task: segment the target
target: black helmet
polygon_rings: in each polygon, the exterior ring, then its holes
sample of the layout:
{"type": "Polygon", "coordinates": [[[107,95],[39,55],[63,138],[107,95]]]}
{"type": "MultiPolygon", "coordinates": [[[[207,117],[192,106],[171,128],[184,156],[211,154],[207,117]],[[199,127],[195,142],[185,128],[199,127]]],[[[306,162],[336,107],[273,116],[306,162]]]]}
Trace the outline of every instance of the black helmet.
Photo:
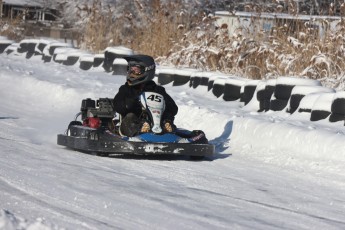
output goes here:
{"type": "Polygon", "coordinates": [[[132,56],[127,56],[123,58],[128,62],[127,71],[127,80],[129,85],[137,85],[148,81],[153,79],[155,75],[155,64],[154,60],[151,56],[145,55],[130,55],[132,56]]]}

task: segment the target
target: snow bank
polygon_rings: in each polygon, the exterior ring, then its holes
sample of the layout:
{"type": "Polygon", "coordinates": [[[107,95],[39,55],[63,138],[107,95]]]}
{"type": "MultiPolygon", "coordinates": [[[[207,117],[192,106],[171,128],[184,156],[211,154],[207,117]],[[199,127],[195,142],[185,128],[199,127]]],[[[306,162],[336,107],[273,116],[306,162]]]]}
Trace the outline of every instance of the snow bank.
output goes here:
{"type": "Polygon", "coordinates": [[[269,120],[265,120],[253,117],[236,117],[233,122],[233,131],[231,137],[231,143],[239,147],[248,149],[252,153],[262,154],[262,156],[256,156],[265,158],[269,161],[274,161],[278,164],[288,164],[292,160],[303,162],[307,165],[322,165],[326,168],[332,165],[333,169],[342,168],[345,163],[345,150],[344,146],[345,138],[345,132],[334,130],[328,128],[322,129],[318,125],[302,121],[284,122],[284,119],[271,117],[269,120]],[[280,154],[281,151],[288,154],[280,154]],[[276,155],[268,154],[270,153],[276,153],[276,155]]]}

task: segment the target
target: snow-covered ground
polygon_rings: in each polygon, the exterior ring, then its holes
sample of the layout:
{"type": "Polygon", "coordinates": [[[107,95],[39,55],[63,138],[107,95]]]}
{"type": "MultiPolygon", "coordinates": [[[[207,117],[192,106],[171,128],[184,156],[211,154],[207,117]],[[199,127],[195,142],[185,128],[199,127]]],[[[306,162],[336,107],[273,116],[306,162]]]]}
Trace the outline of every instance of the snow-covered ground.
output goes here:
{"type": "Polygon", "coordinates": [[[331,123],[325,120],[311,123],[307,114],[288,114],[284,112],[272,112],[260,113],[244,109],[241,102],[227,102],[215,97],[202,86],[192,90],[188,85],[176,87],[167,84],[166,89],[177,102],[179,111],[176,121],[177,126],[189,129],[203,129],[211,142],[217,146],[217,153],[213,158],[202,161],[191,161],[184,157],[99,157],[69,150],[56,144],[56,134],[64,132],[68,123],[80,109],[81,100],[86,98],[113,97],[126,78],[105,73],[102,69],[84,71],[75,66],[66,66],[55,63],[43,63],[37,56],[26,60],[24,56],[0,54],[0,225],[0,229],[40,229],[225,229],[345,229],[345,199],[345,128],[343,122],[331,123]]]}

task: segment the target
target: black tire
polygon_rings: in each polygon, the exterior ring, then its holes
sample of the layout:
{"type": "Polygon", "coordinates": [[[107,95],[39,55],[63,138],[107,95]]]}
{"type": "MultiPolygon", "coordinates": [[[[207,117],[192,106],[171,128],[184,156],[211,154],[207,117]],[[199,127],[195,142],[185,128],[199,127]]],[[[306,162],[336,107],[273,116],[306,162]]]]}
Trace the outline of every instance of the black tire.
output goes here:
{"type": "Polygon", "coordinates": [[[268,100],[271,98],[274,93],[276,87],[271,85],[266,85],[265,90],[265,99],[269,99],[268,100]]]}
{"type": "Polygon", "coordinates": [[[173,86],[181,86],[187,84],[190,80],[190,76],[182,75],[174,75],[173,86]]]}
{"type": "Polygon", "coordinates": [[[275,111],[281,111],[285,108],[288,103],[288,100],[276,99],[272,100],[270,102],[270,110],[275,111]]]}
{"type": "Polygon", "coordinates": [[[113,68],[113,63],[115,59],[118,56],[115,53],[107,51],[105,51],[104,56],[103,67],[106,72],[111,72],[113,71],[112,66],[113,68]]]}
{"type": "Polygon", "coordinates": [[[312,110],[311,113],[310,121],[316,121],[323,120],[330,116],[331,112],[327,111],[317,110],[312,110]]]}
{"type": "Polygon", "coordinates": [[[37,43],[31,42],[30,41],[27,45],[27,52],[30,53],[35,53],[35,50],[37,43]]]}
{"type": "Polygon", "coordinates": [[[194,76],[193,79],[192,86],[194,89],[198,87],[201,83],[201,77],[197,76],[194,76]]]}
{"type": "Polygon", "coordinates": [[[93,62],[84,61],[80,61],[80,63],[79,68],[83,70],[90,70],[92,68],[93,64],[93,62]]]}
{"type": "Polygon", "coordinates": [[[76,64],[78,62],[79,58],[79,56],[69,56],[68,55],[67,60],[63,61],[63,64],[68,66],[72,66],[76,64]]]}
{"type": "Polygon", "coordinates": [[[47,45],[46,43],[39,43],[37,46],[38,49],[42,54],[44,49],[47,45]]]}
{"type": "Polygon", "coordinates": [[[7,47],[11,45],[11,43],[7,43],[5,44],[0,44],[0,54],[4,52],[7,47]]]}
{"type": "Polygon", "coordinates": [[[20,43],[18,48],[17,51],[19,53],[26,53],[28,50],[28,43],[22,42],[24,43],[20,43]]]}
{"type": "Polygon", "coordinates": [[[293,96],[292,94],[290,100],[289,105],[289,109],[288,107],[287,112],[289,112],[291,114],[295,112],[299,106],[300,102],[305,95],[295,94],[293,96]]]}
{"type": "Polygon", "coordinates": [[[27,58],[25,59],[29,59],[33,56],[34,56],[35,53],[33,52],[27,52],[25,57],[27,58]]]}
{"type": "Polygon", "coordinates": [[[213,95],[217,97],[218,99],[224,92],[224,85],[216,84],[214,84],[213,87],[212,91],[213,95]]]}
{"type": "Polygon", "coordinates": [[[241,95],[241,86],[239,85],[237,85],[225,83],[224,88],[223,100],[228,101],[233,101],[239,99],[240,99],[241,95]]]}
{"type": "Polygon", "coordinates": [[[344,114],[332,113],[331,113],[329,117],[329,120],[330,122],[334,122],[343,121],[341,120],[345,121],[345,116],[344,114]]]}
{"type": "Polygon", "coordinates": [[[259,102],[259,108],[258,112],[262,112],[266,110],[266,106],[269,110],[269,104],[268,107],[266,105],[267,101],[270,102],[268,101],[270,100],[266,100],[266,89],[261,90],[257,91],[256,96],[256,97],[259,102]]]}
{"type": "Polygon", "coordinates": [[[165,85],[170,83],[174,81],[174,74],[166,73],[159,73],[158,76],[158,83],[162,85],[165,85]]]}
{"type": "Polygon", "coordinates": [[[277,85],[276,86],[274,91],[274,95],[276,99],[287,100],[290,98],[292,90],[294,86],[295,85],[285,85],[279,84],[277,85]]]}
{"type": "Polygon", "coordinates": [[[52,58],[52,56],[43,55],[42,58],[42,59],[44,63],[49,62],[51,62],[52,58]]]}
{"type": "Polygon", "coordinates": [[[247,105],[253,97],[256,89],[256,85],[246,85],[245,87],[244,85],[243,98],[241,98],[241,102],[242,100],[246,106],[247,105]]]}
{"type": "Polygon", "coordinates": [[[258,90],[256,94],[256,97],[258,101],[264,101],[266,98],[266,89],[261,89],[263,90],[258,90]]]}
{"type": "Polygon", "coordinates": [[[207,77],[201,77],[200,85],[204,86],[208,86],[208,84],[209,78],[207,77]]]}
{"type": "Polygon", "coordinates": [[[333,113],[345,115],[345,98],[336,98],[332,103],[331,108],[331,112],[333,113]]]}
{"type": "Polygon", "coordinates": [[[93,67],[97,67],[101,66],[104,61],[104,57],[94,57],[93,67]]]}
{"type": "Polygon", "coordinates": [[[214,80],[209,80],[208,83],[208,91],[212,90],[214,82],[214,80]]]}

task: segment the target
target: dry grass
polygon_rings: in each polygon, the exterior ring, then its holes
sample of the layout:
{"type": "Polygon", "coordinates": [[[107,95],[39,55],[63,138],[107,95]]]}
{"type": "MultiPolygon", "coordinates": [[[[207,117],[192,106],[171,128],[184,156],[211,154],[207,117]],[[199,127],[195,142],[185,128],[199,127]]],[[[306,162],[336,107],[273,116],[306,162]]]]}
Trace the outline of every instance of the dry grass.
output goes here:
{"type": "Polygon", "coordinates": [[[82,47],[94,51],[100,51],[110,46],[115,46],[122,45],[133,49],[141,53],[145,53],[154,56],[161,56],[167,54],[173,45],[175,45],[195,20],[193,16],[180,7],[182,5],[181,0],[163,4],[158,0],[154,0],[152,5],[148,8],[143,1],[138,0],[134,1],[134,8],[127,8],[122,14],[115,17],[114,14],[115,9],[102,5],[102,1],[98,0],[94,0],[92,7],[87,5],[79,7],[79,15],[88,19],[84,28],[80,28],[80,43],[82,47]]]}
{"type": "Polygon", "coordinates": [[[243,28],[239,28],[234,34],[229,35],[228,30],[228,25],[223,25],[218,28],[211,22],[215,20],[213,16],[204,20],[199,28],[188,33],[185,39],[179,44],[175,46],[167,57],[162,57],[158,59],[164,64],[172,64],[176,66],[185,66],[212,71],[218,71],[235,74],[246,78],[257,79],[264,79],[275,78],[278,76],[298,76],[307,78],[318,79],[326,85],[331,83],[330,79],[335,79],[330,87],[337,87],[343,83],[345,64],[345,50],[344,41],[345,23],[343,20],[339,21],[337,31],[331,31],[329,28],[329,21],[323,21],[324,37],[318,37],[318,32],[311,28],[308,22],[294,21],[294,25],[283,24],[267,32],[262,31],[258,20],[252,19],[251,25],[253,29],[250,33],[243,28]]]}

